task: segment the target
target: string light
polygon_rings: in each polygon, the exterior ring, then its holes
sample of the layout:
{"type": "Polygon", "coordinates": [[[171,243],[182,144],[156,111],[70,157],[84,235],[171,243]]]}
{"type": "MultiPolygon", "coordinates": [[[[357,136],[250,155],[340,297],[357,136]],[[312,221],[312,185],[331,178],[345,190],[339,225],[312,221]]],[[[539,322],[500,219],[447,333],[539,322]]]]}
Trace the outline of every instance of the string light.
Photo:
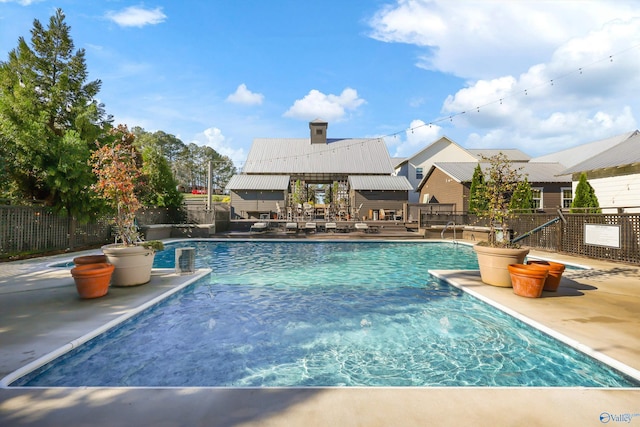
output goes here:
{"type": "MultiPolygon", "coordinates": [[[[537,86],[527,88],[521,91],[525,96],[529,94],[529,91],[540,88],[543,86],[554,86],[556,81],[568,78],[575,74],[582,75],[585,69],[596,65],[605,61],[612,63],[614,55],[619,55],[640,48],[640,43],[626,49],[605,57],[566,73],[562,75],[555,76],[546,83],[542,83],[537,86]]],[[[348,143],[344,145],[344,149],[349,150],[351,145],[359,144],[362,148],[367,141],[375,141],[390,137],[396,139],[399,134],[411,132],[412,135],[416,129],[427,126],[431,129],[432,125],[446,121],[452,122],[455,117],[465,114],[464,110],[451,115],[430,121],[429,123],[424,123],[405,130],[391,133],[373,138],[369,138],[364,140],[360,139],[356,139],[350,144],[348,143]]],[[[497,103],[502,106],[506,98],[511,96],[507,96],[485,103],[487,104],[478,105],[475,109],[477,113],[480,113],[480,109],[497,103]]],[[[289,155],[272,159],[282,160],[293,159],[297,159],[300,157],[289,155]]],[[[245,162],[244,166],[252,165],[252,162],[245,162]]],[[[332,147],[331,149],[334,154],[337,151],[332,147]]],[[[321,153],[321,150],[315,153],[321,153]]],[[[512,95],[517,92],[512,92],[512,95]]]]}

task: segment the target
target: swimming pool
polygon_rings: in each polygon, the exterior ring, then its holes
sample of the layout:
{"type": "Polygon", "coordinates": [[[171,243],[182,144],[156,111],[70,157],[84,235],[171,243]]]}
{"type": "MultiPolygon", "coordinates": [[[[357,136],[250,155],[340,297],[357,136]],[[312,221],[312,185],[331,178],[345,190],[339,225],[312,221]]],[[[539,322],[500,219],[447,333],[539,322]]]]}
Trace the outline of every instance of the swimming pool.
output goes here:
{"type": "Polygon", "coordinates": [[[118,327],[11,384],[15,386],[232,386],[236,387],[293,386],[554,386],[637,387],[637,382],[427,274],[427,269],[477,269],[477,262],[470,246],[420,242],[224,242],[173,243],[157,256],[155,267],[172,267],[175,247],[196,246],[198,267],[212,267],[213,274],[118,327]]]}

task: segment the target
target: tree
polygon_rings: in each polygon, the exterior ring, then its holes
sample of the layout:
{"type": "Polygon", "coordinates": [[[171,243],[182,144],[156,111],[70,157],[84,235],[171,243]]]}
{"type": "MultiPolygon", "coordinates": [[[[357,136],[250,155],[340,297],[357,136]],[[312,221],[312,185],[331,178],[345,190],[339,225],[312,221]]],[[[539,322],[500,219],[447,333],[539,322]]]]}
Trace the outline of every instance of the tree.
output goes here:
{"type": "Polygon", "coordinates": [[[533,194],[531,186],[526,176],[524,180],[519,182],[516,187],[511,197],[510,206],[510,211],[517,213],[533,213],[533,194]]]}
{"type": "Polygon", "coordinates": [[[573,213],[601,213],[601,209],[599,209],[599,203],[595,191],[588,181],[586,173],[582,172],[580,176],[573,201],[572,202],[570,212],[573,213]]]}
{"type": "Polygon", "coordinates": [[[135,137],[126,126],[121,125],[109,131],[112,141],[99,147],[91,156],[91,164],[98,181],[92,187],[115,212],[114,224],[117,240],[125,245],[134,245],[139,239],[139,234],[135,222],[135,215],[142,206],[137,196],[138,184],[140,173],[137,159],[139,155],[132,143],[135,137]]]}
{"type": "Polygon", "coordinates": [[[470,186],[469,197],[469,203],[468,212],[472,214],[480,214],[487,211],[487,203],[486,199],[483,195],[485,182],[484,181],[484,176],[479,162],[474,170],[474,172],[470,186]]]}
{"type": "Polygon", "coordinates": [[[104,131],[111,121],[104,111],[104,107],[95,100],[101,85],[99,80],[87,82],[88,73],[83,49],[74,52],[74,45],[70,35],[70,28],[64,21],[65,15],[59,8],[45,29],[39,21],[35,19],[31,33],[31,47],[21,36],[18,41],[18,47],[10,52],[8,61],[0,63],[0,153],[5,160],[1,166],[6,174],[5,180],[9,181],[10,196],[15,200],[37,200],[73,215],[81,215],[87,212],[91,203],[91,193],[87,191],[93,178],[89,167],[85,167],[93,143],[104,131]]]}
{"type": "Polygon", "coordinates": [[[487,209],[483,215],[488,218],[490,227],[489,246],[498,247],[508,247],[512,244],[508,238],[500,240],[496,239],[496,228],[499,227],[503,233],[507,232],[509,229],[507,221],[514,214],[510,208],[510,201],[512,195],[516,189],[521,178],[521,168],[514,168],[507,156],[500,152],[492,157],[483,159],[489,161],[488,176],[481,195],[487,202],[487,209]]]}
{"type": "Polygon", "coordinates": [[[177,182],[174,177],[169,164],[166,158],[162,156],[159,147],[147,146],[142,150],[143,166],[142,171],[149,190],[142,198],[142,202],[146,205],[161,207],[170,207],[177,208],[181,207],[183,200],[183,196],[177,189],[177,182]]]}

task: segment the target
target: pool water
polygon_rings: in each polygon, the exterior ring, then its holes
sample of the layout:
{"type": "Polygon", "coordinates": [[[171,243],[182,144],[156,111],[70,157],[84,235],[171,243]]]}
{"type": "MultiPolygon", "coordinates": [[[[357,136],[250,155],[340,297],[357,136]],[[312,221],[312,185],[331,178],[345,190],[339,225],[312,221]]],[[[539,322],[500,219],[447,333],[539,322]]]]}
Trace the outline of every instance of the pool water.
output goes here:
{"type": "Polygon", "coordinates": [[[196,246],[197,267],[213,268],[211,275],[129,321],[15,382],[12,386],[215,386],[232,387],[299,386],[556,386],[635,387],[639,384],[608,367],[429,275],[427,269],[477,269],[476,257],[469,246],[437,243],[381,242],[188,242],[170,245],[157,255],[155,267],[172,267],[175,247],[196,246]]]}

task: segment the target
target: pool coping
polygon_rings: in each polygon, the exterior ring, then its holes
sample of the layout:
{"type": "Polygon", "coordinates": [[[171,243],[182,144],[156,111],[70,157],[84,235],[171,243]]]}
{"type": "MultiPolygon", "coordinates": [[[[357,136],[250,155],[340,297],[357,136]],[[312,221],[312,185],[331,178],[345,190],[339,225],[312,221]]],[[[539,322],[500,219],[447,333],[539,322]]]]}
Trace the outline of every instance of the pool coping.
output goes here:
{"type": "MultiPolygon", "coordinates": [[[[478,270],[427,270],[429,274],[455,287],[538,330],[589,356],[598,361],[605,364],[635,380],[640,382],[640,371],[583,343],[564,334],[496,301],[480,292],[475,291],[471,286],[456,281],[450,277],[459,273],[470,273],[478,270]]],[[[0,379],[0,388],[9,388],[14,389],[21,388],[30,389],[35,387],[10,387],[11,383],[99,335],[113,328],[162,301],[184,288],[211,273],[211,269],[200,269],[185,282],[174,287],[98,327],[21,367],[0,379]]],[[[349,243],[353,242],[370,243],[379,242],[386,243],[393,242],[411,244],[450,243],[473,246],[471,242],[432,239],[428,240],[360,239],[341,240],[323,239],[322,242],[331,243],[349,243]]],[[[272,242],[303,243],[308,240],[266,239],[239,239],[201,238],[193,239],[177,238],[164,240],[164,243],[190,242],[195,243],[200,241],[207,242],[213,241],[220,242],[272,242]]],[[[73,258],[46,263],[46,267],[54,269],[68,268],[68,264],[73,258]]],[[[154,269],[154,274],[163,273],[171,273],[174,269],[154,269]]],[[[531,258],[553,260],[555,258],[538,255],[530,255],[531,258]]],[[[578,263],[570,264],[587,270],[590,266],[578,263]]]]}

